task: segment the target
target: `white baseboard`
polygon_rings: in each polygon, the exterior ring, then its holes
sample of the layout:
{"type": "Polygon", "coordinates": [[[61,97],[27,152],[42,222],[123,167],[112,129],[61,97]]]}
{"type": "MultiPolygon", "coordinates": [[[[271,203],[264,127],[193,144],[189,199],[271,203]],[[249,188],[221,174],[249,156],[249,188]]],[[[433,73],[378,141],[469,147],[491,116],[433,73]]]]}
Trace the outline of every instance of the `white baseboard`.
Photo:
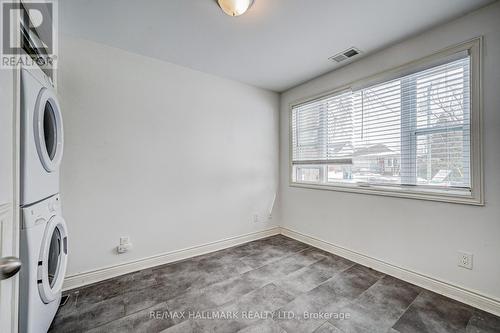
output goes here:
{"type": "Polygon", "coordinates": [[[357,263],[363,265],[413,284],[472,306],[493,314],[500,316],[500,300],[493,297],[486,296],[474,291],[454,285],[448,282],[443,281],[400,267],[391,264],[330,243],[301,233],[287,228],[281,227],[281,234],[307,244],[345,258],[357,263]]]}
{"type": "Polygon", "coordinates": [[[65,278],[63,290],[68,290],[136,271],[181,260],[234,246],[274,235],[281,234],[342,257],[413,284],[440,294],[493,314],[500,316],[500,300],[481,294],[477,292],[406,269],[356,252],[284,227],[274,227],[266,230],[229,238],[201,245],[162,254],[122,264],[77,274],[65,278]]]}
{"type": "Polygon", "coordinates": [[[125,274],[156,266],[165,264],[208,253],[239,245],[247,242],[279,234],[281,229],[278,227],[272,227],[274,228],[225,239],[205,244],[188,248],[165,253],[109,267],[102,268],[65,277],[63,287],[63,291],[72,289],[111,278],[125,274]]]}

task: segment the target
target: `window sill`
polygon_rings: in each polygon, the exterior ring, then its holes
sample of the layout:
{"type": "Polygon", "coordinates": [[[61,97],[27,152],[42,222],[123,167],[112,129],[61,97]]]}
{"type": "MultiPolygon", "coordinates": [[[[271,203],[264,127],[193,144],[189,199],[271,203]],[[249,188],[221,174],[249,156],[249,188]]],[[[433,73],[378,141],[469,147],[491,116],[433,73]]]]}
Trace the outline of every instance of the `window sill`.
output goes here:
{"type": "Polygon", "coordinates": [[[355,184],[351,185],[327,184],[305,183],[291,182],[289,184],[290,187],[313,189],[345,192],[376,195],[423,200],[472,205],[480,206],[484,206],[483,196],[477,193],[465,194],[459,192],[461,191],[445,190],[441,190],[441,191],[410,188],[375,185],[359,185],[355,184]]]}

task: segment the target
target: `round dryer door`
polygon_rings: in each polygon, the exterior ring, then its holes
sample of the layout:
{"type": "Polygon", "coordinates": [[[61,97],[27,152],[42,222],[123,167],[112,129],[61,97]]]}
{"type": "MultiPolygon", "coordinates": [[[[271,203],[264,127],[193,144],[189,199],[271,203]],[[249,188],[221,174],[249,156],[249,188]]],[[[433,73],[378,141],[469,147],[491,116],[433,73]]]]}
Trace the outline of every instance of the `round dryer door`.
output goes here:
{"type": "Polygon", "coordinates": [[[63,126],[61,113],[59,104],[56,96],[52,89],[43,88],[40,92],[38,98],[34,115],[34,128],[36,148],[41,162],[46,171],[51,172],[56,170],[59,166],[62,158],[63,148],[63,126]]]}
{"type": "Polygon", "coordinates": [[[61,291],[67,264],[67,233],[65,221],[59,216],[54,216],[48,221],[45,231],[38,264],[38,286],[41,298],[44,303],[48,303],[57,299],[61,291]]]}

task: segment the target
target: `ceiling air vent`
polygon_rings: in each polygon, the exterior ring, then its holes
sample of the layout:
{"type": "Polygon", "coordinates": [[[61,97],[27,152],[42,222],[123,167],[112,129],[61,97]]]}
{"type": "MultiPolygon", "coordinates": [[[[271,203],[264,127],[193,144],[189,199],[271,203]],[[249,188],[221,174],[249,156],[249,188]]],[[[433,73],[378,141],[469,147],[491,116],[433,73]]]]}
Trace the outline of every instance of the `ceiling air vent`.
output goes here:
{"type": "Polygon", "coordinates": [[[353,47],[348,49],[329,58],[329,59],[337,62],[338,63],[339,63],[355,56],[361,53],[359,50],[353,47]]]}

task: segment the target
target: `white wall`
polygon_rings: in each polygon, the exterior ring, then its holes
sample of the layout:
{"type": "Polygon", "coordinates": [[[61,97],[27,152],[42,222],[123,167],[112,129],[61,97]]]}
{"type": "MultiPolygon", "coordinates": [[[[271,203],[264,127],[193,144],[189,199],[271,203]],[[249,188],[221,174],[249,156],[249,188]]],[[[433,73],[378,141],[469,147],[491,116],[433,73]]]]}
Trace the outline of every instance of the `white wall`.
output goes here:
{"type": "Polygon", "coordinates": [[[500,89],[500,3],[497,2],[478,11],[358,61],[285,92],[281,97],[280,144],[280,207],[283,225],[288,228],[383,261],[427,275],[479,293],[500,300],[500,184],[500,89]],[[484,108],[484,153],[486,187],[485,191],[486,205],[482,207],[395,198],[309,189],[293,188],[288,186],[288,105],[292,101],[332,89],[422,57],[479,35],[484,35],[484,76],[483,80],[484,108]],[[474,267],[472,271],[457,267],[457,250],[465,250],[474,254],[474,267]]]}
{"type": "Polygon", "coordinates": [[[253,223],[254,212],[267,216],[278,183],[278,132],[279,96],[275,93],[91,42],[63,35],[61,39],[58,81],[65,128],[65,148],[62,169],[62,191],[63,212],[68,224],[70,251],[67,276],[96,269],[270,228],[273,223],[253,223]],[[121,235],[129,235],[134,246],[132,252],[119,256],[114,251],[121,235]]]}

